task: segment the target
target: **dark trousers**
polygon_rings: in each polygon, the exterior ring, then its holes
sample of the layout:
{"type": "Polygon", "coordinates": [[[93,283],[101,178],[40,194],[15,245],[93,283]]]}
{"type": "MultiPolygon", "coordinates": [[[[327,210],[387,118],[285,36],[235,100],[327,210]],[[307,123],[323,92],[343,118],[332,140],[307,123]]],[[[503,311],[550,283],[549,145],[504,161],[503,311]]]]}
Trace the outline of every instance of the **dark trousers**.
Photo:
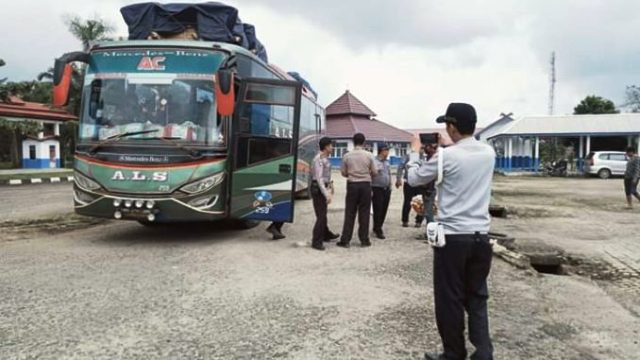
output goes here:
{"type": "MultiPolygon", "coordinates": [[[[412,187],[405,182],[403,186],[403,193],[404,199],[403,197],[402,216],[402,222],[406,224],[409,220],[409,215],[411,208],[411,201],[414,196],[422,194],[418,188],[412,187]]],[[[422,223],[423,218],[422,214],[417,214],[415,220],[416,223],[422,223]]]]}
{"type": "Polygon", "coordinates": [[[369,228],[371,201],[371,186],[370,182],[347,182],[346,202],[345,213],[343,228],[341,238],[341,243],[348,243],[351,241],[356,216],[357,214],[359,226],[358,231],[358,236],[361,243],[369,243],[369,228]]]}
{"type": "Polygon", "coordinates": [[[487,235],[446,235],[446,246],[439,248],[434,248],[434,266],[433,270],[434,284],[435,306],[437,326],[443,343],[445,359],[465,359],[467,354],[465,346],[464,331],[464,311],[468,313],[469,339],[476,349],[470,359],[493,359],[493,349],[489,332],[487,304],[488,294],[487,279],[490,269],[492,257],[492,249],[487,235]]]}
{"type": "Polygon", "coordinates": [[[317,184],[313,183],[311,188],[311,192],[314,211],[316,217],[316,221],[313,229],[312,242],[312,246],[318,247],[322,246],[324,241],[330,238],[331,233],[328,227],[327,212],[327,203],[326,199],[319,189],[317,184]]]}
{"type": "Polygon", "coordinates": [[[373,231],[382,231],[382,227],[386,217],[391,195],[391,190],[389,187],[385,188],[379,187],[372,187],[372,197],[373,219],[373,231]]]}

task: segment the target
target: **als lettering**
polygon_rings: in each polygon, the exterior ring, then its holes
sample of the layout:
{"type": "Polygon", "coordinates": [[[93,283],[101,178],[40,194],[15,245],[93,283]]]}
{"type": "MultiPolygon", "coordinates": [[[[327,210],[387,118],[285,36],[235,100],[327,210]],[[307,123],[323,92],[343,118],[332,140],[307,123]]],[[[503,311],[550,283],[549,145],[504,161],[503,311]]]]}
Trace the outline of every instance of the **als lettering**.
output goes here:
{"type": "Polygon", "coordinates": [[[168,182],[168,172],[156,172],[152,173],[150,177],[148,177],[140,171],[132,171],[130,176],[125,176],[123,171],[117,170],[119,171],[115,171],[111,179],[115,181],[143,181],[164,182],[168,182]]]}
{"type": "Polygon", "coordinates": [[[163,64],[167,57],[162,56],[150,57],[146,56],[141,59],[138,65],[138,70],[150,71],[157,70],[161,71],[166,69],[164,64],[163,64]]]}
{"type": "Polygon", "coordinates": [[[155,172],[152,177],[153,181],[164,182],[168,180],[168,173],[166,172],[155,172]]]}
{"type": "Polygon", "coordinates": [[[111,180],[120,180],[118,181],[126,180],[126,178],[124,176],[122,171],[115,171],[113,176],[111,180]]]}
{"type": "Polygon", "coordinates": [[[144,181],[146,180],[146,176],[141,174],[139,171],[133,171],[133,176],[131,179],[131,180],[136,181],[144,181]]]}

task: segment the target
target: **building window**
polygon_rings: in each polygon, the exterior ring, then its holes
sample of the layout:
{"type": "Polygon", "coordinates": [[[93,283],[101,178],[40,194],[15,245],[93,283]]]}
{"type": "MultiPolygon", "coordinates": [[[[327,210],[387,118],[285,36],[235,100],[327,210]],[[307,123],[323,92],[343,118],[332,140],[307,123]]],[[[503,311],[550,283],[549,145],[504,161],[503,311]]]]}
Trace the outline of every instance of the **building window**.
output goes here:
{"type": "Polygon", "coordinates": [[[348,149],[348,143],[344,142],[338,142],[336,143],[335,143],[331,157],[336,158],[341,158],[347,153],[348,149]]]}
{"type": "Polygon", "coordinates": [[[399,157],[403,157],[407,154],[407,150],[406,146],[398,146],[396,149],[396,155],[399,157]]]}
{"type": "Polygon", "coordinates": [[[32,160],[36,160],[36,146],[34,145],[30,145],[29,148],[29,159],[32,160]]]}

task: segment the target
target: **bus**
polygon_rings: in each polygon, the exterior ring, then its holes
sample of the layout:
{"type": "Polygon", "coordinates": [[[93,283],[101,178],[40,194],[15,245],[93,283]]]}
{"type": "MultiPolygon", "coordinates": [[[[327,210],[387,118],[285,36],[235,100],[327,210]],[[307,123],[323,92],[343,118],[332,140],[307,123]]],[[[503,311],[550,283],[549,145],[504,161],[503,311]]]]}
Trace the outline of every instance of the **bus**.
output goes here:
{"type": "Polygon", "coordinates": [[[308,197],[311,179],[310,166],[325,124],[324,110],[317,102],[312,90],[276,67],[268,64],[243,47],[228,43],[184,40],[131,40],[99,43],[86,52],[68,53],[57,59],[54,68],[54,106],[63,106],[68,102],[73,62],[85,63],[78,137],[74,165],[74,211],[82,215],[123,220],[136,220],[143,224],[220,220],[231,219],[247,226],[255,225],[259,221],[293,222],[295,194],[308,197]]]}

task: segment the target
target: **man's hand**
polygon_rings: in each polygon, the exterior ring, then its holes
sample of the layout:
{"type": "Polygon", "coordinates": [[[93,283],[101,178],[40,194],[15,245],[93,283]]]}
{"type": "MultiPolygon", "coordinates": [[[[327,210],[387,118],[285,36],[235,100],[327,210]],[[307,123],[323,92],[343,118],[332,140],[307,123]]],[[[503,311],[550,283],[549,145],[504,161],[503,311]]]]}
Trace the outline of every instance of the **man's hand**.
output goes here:
{"type": "Polygon", "coordinates": [[[395,186],[397,189],[401,187],[402,186],[402,182],[403,181],[400,180],[396,181],[395,186]]]}
{"type": "Polygon", "coordinates": [[[421,148],[422,148],[422,144],[418,135],[414,135],[412,140],[411,143],[411,150],[414,152],[419,153],[421,148]]]}
{"type": "Polygon", "coordinates": [[[331,194],[327,194],[326,201],[328,206],[332,201],[332,196],[331,194]]]}

